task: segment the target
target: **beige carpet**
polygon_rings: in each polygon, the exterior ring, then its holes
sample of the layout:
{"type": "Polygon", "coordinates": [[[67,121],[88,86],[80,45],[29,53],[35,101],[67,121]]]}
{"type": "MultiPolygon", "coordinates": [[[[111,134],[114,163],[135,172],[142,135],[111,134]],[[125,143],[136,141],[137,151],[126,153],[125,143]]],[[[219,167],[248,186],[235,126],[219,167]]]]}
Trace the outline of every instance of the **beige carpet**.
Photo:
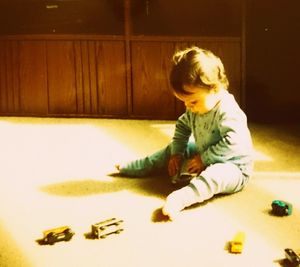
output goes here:
{"type": "Polygon", "coordinates": [[[202,266],[209,267],[229,267],[233,266],[254,267],[283,266],[284,248],[288,247],[300,249],[300,170],[299,147],[300,143],[299,126],[279,126],[251,124],[251,128],[256,152],[255,173],[248,187],[243,191],[234,195],[218,197],[212,200],[184,211],[176,222],[165,222],[159,215],[159,209],[163,204],[165,196],[173,189],[166,177],[138,179],[117,178],[107,175],[114,170],[114,164],[119,163],[154,152],[165,145],[170,141],[174,127],[174,121],[148,121],[93,119],[0,118],[0,258],[0,267],[28,266],[43,267],[93,266],[110,267],[120,266],[141,267],[155,266],[172,267],[202,266]],[[92,240],[84,237],[90,230],[91,224],[112,217],[116,217],[124,220],[124,231],[118,235],[112,235],[100,240],[92,240]],[[76,234],[70,242],[60,242],[53,245],[40,245],[35,241],[41,237],[44,230],[68,224],[76,234]],[[293,203],[293,215],[286,217],[276,217],[269,214],[271,202],[275,199],[282,199],[293,203]],[[227,244],[237,231],[245,231],[246,239],[243,253],[239,255],[230,254],[227,250],[227,244]]]}

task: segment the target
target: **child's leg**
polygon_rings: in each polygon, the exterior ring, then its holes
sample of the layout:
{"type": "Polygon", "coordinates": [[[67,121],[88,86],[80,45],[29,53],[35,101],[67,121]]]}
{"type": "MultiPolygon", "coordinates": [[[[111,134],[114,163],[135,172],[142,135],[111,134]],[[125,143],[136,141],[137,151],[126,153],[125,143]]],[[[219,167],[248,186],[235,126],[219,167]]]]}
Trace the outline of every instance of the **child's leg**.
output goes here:
{"type": "Polygon", "coordinates": [[[220,193],[224,193],[228,194],[233,193],[239,191],[244,187],[248,180],[248,177],[245,177],[239,168],[235,165],[231,163],[218,163],[207,167],[199,176],[192,180],[190,186],[194,189],[195,193],[199,195],[199,198],[197,202],[201,202],[212,197],[212,196],[220,193]]]}
{"type": "Polygon", "coordinates": [[[233,193],[238,191],[242,189],[247,181],[247,179],[236,165],[229,163],[218,163],[209,166],[198,176],[192,179],[189,185],[182,188],[171,193],[167,198],[166,203],[163,209],[164,213],[170,216],[175,216],[181,210],[193,204],[202,202],[213,197],[215,195],[221,193],[233,193]]]}
{"type": "MultiPolygon", "coordinates": [[[[171,151],[170,144],[168,146],[147,157],[129,162],[123,166],[120,166],[119,169],[120,174],[136,177],[141,177],[152,174],[156,173],[163,172],[167,173],[167,167],[170,156],[171,151]]],[[[197,152],[196,147],[194,143],[189,143],[185,152],[184,158],[189,158],[193,156],[197,152]]]]}
{"type": "Polygon", "coordinates": [[[121,165],[119,170],[120,174],[136,177],[141,177],[155,173],[160,171],[167,170],[167,164],[170,157],[170,145],[168,145],[168,146],[162,149],[151,155],[144,158],[132,161],[122,166],[121,165]]]}

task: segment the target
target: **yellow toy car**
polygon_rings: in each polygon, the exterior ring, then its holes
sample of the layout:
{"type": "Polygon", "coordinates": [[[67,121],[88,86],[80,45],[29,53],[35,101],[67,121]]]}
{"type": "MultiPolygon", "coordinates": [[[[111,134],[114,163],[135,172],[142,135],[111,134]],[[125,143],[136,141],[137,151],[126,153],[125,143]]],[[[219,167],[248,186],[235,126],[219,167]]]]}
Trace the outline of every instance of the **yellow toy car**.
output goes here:
{"type": "Polygon", "coordinates": [[[244,232],[239,232],[233,237],[235,238],[231,241],[230,242],[230,246],[229,251],[232,253],[242,253],[244,245],[245,240],[245,236],[244,232]]]}
{"type": "Polygon", "coordinates": [[[63,226],[59,227],[47,230],[43,232],[43,238],[40,240],[39,241],[40,244],[48,244],[52,245],[57,242],[62,241],[67,241],[71,240],[74,234],[75,234],[71,229],[69,226],[63,226]]]}

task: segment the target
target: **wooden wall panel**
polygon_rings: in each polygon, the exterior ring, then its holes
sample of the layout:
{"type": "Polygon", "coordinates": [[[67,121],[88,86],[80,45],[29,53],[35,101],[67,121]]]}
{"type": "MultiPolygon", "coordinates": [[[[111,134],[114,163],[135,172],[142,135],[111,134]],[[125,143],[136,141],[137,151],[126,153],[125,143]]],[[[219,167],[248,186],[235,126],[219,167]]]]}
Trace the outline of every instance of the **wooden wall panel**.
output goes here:
{"type": "MultiPolygon", "coordinates": [[[[186,108],[184,103],[181,101],[177,99],[176,100],[175,114],[176,119],[178,117],[185,112],[186,108]]],[[[184,49],[191,46],[196,45],[195,43],[191,42],[176,42],[174,43],[175,47],[174,52],[180,50],[184,49]]]]}
{"type": "Polygon", "coordinates": [[[67,114],[77,114],[77,103],[76,92],[77,88],[75,64],[75,53],[74,42],[70,41],[47,41],[47,55],[48,77],[48,84],[49,106],[49,114],[58,114],[62,115],[67,114]]]}
{"type": "Polygon", "coordinates": [[[99,114],[98,93],[97,77],[96,60],[97,62],[96,55],[96,46],[97,42],[93,41],[88,41],[87,44],[87,51],[88,53],[86,54],[87,58],[88,66],[87,64],[85,70],[84,75],[86,81],[87,81],[84,87],[85,89],[85,94],[90,96],[88,97],[90,98],[85,97],[86,101],[85,102],[85,114],[99,114]]]}
{"type": "Polygon", "coordinates": [[[161,118],[166,118],[177,117],[184,112],[185,108],[182,102],[175,100],[171,93],[169,81],[169,73],[172,56],[175,51],[196,45],[202,48],[208,49],[220,57],[224,64],[230,84],[229,92],[233,93],[238,102],[241,102],[241,52],[240,43],[235,41],[218,41],[205,41],[201,42],[197,41],[181,42],[136,42],[132,43],[132,55],[133,105],[133,114],[137,116],[149,116],[161,118]]]}
{"type": "Polygon", "coordinates": [[[236,98],[237,102],[241,104],[242,100],[241,90],[242,86],[241,81],[242,77],[242,73],[241,71],[242,67],[241,56],[241,46],[240,42],[235,41],[231,41],[227,41],[209,42],[196,42],[197,46],[210,50],[221,59],[224,65],[227,77],[229,81],[229,90],[236,98]]]}
{"type": "Polygon", "coordinates": [[[0,41],[0,70],[1,74],[0,79],[1,77],[0,88],[0,110],[5,112],[9,114],[15,114],[19,113],[20,109],[19,88],[20,81],[19,80],[19,41],[7,40],[5,41],[0,41]]]}
{"type": "Polygon", "coordinates": [[[6,73],[6,52],[5,54],[6,41],[0,41],[0,110],[1,114],[3,112],[5,113],[7,110],[7,96],[6,73]]]}
{"type": "Polygon", "coordinates": [[[28,40],[0,40],[0,114],[55,116],[103,116],[149,118],[165,119],[176,118],[185,111],[184,105],[173,96],[169,82],[169,75],[173,53],[177,50],[195,45],[211,50],[223,60],[230,83],[230,90],[235,96],[238,102],[241,102],[242,94],[242,56],[241,45],[238,39],[210,39],[206,38],[202,41],[189,39],[188,41],[180,40],[130,40],[131,60],[129,65],[132,83],[132,91],[128,92],[126,84],[126,75],[125,42],[121,40],[28,40]],[[128,103],[128,95],[132,97],[128,103]],[[133,105],[128,107],[130,101],[133,105]]]}
{"type": "Polygon", "coordinates": [[[87,64],[83,61],[85,57],[83,54],[85,50],[81,48],[84,47],[85,41],[76,41],[78,40],[74,41],[74,52],[75,58],[74,63],[75,61],[75,66],[76,86],[76,96],[77,110],[78,114],[82,114],[85,113],[84,96],[84,86],[85,80],[83,76],[83,70],[87,64]]]}
{"type": "Polygon", "coordinates": [[[75,59],[76,63],[76,70],[77,92],[77,108],[79,114],[97,114],[98,105],[97,102],[97,89],[95,67],[95,51],[95,41],[76,41],[75,44],[76,55],[75,59]]]}
{"type": "Polygon", "coordinates": [[[45,41],[21,41],[19,46],[20,56],[20,93],[21,111],[23,114],[42,115],[47,115],[48,111],[47,79],[46,58],[46,50],[45,41]]]}
{"type": "Polygon", "coordinates": [[[108,115],[127,115],[127,102],[126,79],[125,49],[124,42],[120,41],[96,41],[96,65],[97,75],[98,97],[98,110],[99,114],[108,115]]]}
{"type": "Polygon", "coordinates": [[[170,118],[175,116],[175,99],[172,94],[168,78],[171,66],[171,58],[174,52],[174,44],[171,42],[145,42],[140,41],[136,42],[133,42],[131,47],[132,61],[132,83],[133,87],[132,91],[133,115],[136,116],[160,118],[170,118]]]}

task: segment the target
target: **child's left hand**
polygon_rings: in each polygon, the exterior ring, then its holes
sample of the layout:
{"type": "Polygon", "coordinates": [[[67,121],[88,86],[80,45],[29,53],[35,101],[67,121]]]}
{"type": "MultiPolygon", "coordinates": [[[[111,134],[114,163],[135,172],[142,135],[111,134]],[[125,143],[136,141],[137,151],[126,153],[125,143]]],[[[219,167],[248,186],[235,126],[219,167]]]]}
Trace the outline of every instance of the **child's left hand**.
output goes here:
{"type": "Polygon", "coordinates": [[[193,158],[189,160],[188,167],[189,174],[190,173],[195,173],[200,174],[205,168],[205,167],[202,161],[200,154],[197,154],[197,155],[193,157],[193,158]]]}

